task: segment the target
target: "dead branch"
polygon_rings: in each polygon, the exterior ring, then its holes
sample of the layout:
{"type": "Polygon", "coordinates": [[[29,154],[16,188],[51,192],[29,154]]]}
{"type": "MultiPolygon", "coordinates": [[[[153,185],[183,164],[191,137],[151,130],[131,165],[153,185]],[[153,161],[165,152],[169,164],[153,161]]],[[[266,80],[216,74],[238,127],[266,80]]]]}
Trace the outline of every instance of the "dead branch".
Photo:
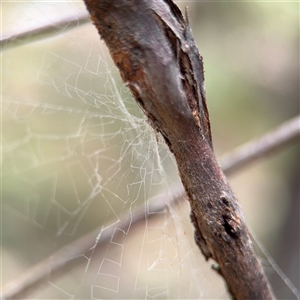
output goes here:
{"type": "Polygon", "coordinates": [[[215,157],[212,146],[209,118],[206,103],[204,85],[203,63],[193,39],[187,18],[184,19],[178,7],[170,0],[137,0],[133,1],[119,0],[85,0],[91,18],[105,42],[115,63],[119,69],[122,77],[153,126],[163,137],[176,159],[180,176],[191,204],[191,217],[195,230],[195,240],[206,259],[213,258],[218,264],[217,272],[225,279],[229,291],[234,299],[270,299],[274,298],[253,249],[252,244],[241,209],[215,157]]]}

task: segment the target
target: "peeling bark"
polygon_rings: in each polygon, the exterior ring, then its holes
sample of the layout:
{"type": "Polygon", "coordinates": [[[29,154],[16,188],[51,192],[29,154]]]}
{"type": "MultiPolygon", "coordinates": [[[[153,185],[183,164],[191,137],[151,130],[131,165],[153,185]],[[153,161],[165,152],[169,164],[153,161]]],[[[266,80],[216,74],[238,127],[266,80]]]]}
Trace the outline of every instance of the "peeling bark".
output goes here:
{"type": "Polygon", "coordinates": [[[206,259],[212,258],[218,263],[217,271],[225,279],[229,291],[234,299],[274,299],[273,295],[265,278],[260,264],[254,252],[250,238],[241,209],[214,155],[204,85],[204,74],[203,61],[194,42],[187,17],[183,17],[178,7],[170,0],[84,0],[94,23],[109,49],[111,55],[120,72],[122,77],[153,126],[163,137],[176,159],[180,175],[191,205],[191,219],[195,229],[195,240],[206,259]]]}

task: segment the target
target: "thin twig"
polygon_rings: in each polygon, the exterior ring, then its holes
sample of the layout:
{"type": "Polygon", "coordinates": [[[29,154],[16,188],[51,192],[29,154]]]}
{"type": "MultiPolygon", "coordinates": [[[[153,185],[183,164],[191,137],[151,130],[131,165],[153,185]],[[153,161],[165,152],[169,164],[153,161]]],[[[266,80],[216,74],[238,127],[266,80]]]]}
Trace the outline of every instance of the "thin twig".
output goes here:
{"type": "Polygon", "coordinates": [[[167,203],[170,199],[173,204],[183,198],[181,186],[180,189],[173,189],[171,195],[161,195],[141,205],[133,212],[127,212],[122,215],[120,219],[110,224],[102,225],[71,243],[63,247],[49,257],[21,275],[19,278],[8,283],[3,290],[2,298],[3,300],[8,299],[23,298],[30,293],[50,275],[48,274],[53,274],[66,265],[77,258],[85,254],[95,247],[103,245],[109,241],[115,233],[117,229],[123,231],[133,225],[143,220],[158,216],[159,213],[163,213],[169,204],[167,203]]]}
{"type": "MultiPolygon", "coordinates": [[[[164,195],[157,197],[154,201],[148,200],[146,209],[144,204],[138,208],[134,214],[128,212],[121,216],[119,221],[113,223],[113,224],[101,226],[62,248],[48,258],[21,275],[20,277],[12,281],[3,288],[2,300],[24,297],[24,293],[28,293],[44,280],[50,274],[60,269],[70,262],[88,252],[95,245],[98,236],[100,238],[96,245],[104,244],[109,241],[117,228],[124,229],[128,227],[128,225],[133,226],[138,222],[157,215],[157,213],[164,211],[167,205],[174,205],[185,197],[185,193],[181,185],[174,187],[168,196],[164,195]]],[[[225,173],[231,174],[251,163],[269,154],[274,154],[280,149],[300,137],[300,117],[298,116],[258,139],[248,143],[229,153],[221,160],[221,164],[225,173]],[[244,157],[241,164],[240,157],[244,157]]]]}
{"type": "Polygon", "coordinates": [[[298,116],[281,125],[281,126],[260,138],[253,141],[250,141],[243,145],[237,148],[233,151],[225,155],[221,159],[221,164],[222,168],[227,175],[232,173],[248,164],[252,163],[253,161],[263,157],[275,151],[280,147],[282,147],[289,143],[299,139],[300,135],[300,116],[298,116]]]}
{"type": "Polygon", "coordinates": [[[29,29],[24,30],[23,32],[19,32],[6,37],[1,37],[0,43],[0,47],[1,51],[10,49],[32,42],[50,37],[58,34],[58,32],[63,30],[63,32],[78,28],[80,26],[89,22],[90,22],[90,18],[88,13],[84,12],[77,15],[69,16],[71,17],[66,17],[53,23],[36,27],[29,29]]]}

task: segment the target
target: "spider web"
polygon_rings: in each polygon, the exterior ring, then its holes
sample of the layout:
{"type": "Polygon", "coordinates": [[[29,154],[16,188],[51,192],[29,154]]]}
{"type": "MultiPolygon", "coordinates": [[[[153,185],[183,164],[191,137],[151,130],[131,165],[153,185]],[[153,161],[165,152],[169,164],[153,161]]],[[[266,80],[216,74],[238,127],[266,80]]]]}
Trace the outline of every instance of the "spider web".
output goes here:
{"type": "MultiPolygon", "coordinates": [[[[50,270],[46,286],[36,297],[57,299],[148,298],[167,298],[206,297],[200,285],[207,285],[207,276],[203,277],[201,265],[205,265],[192,240],[186,240],[186,230],[193,236],[188,218],[189,209],[184,200],[181,204],[185,219],[171,207],[162,210],[158,217],[133,226],[129,223],[128,228],[118,228],[117,223],[124,212],[130,212],[129,219],[133,216],[137,207],[145,203],[145,212],[149,210],[148,201],[165,192],[168,203],[168,192],[179,180],[173,159],[154,133],[127,91],[122,85],[117,71],[111,62],[104,43],[100,41],[91,23],[69,34],[60,33],[53,39],[45,40],[38,44],[27,45],[3,54],[4,79],[3,108],[3,166],[4,223],[7,230],[17,235],[13,242],[15,248],[22,248],[23,258],[17,263],[27,268],[45,258],[60,247],[76,239],[96,226],[101,226],[94,246],[89,251],[76,258],[78,262],[69,274],[56,280],[50,270]],[[100,241],[106,229],[116,224],[115,232],[105,244],[100,241]],[[11,229],[12,225],[18,228],[18,234],[11,229]]],[[[16,27],[33,22],[49,22],[49,18],[61,11],[73,11],[75,15],[83,5],[64,3],[57,4],[47,3],[38,5],[25,2],[21,4],[5,4],[18,7],[19,13],[14,21],[16,27]]],[[[220,279],[221,292],[215,293],[216,297],[226,293],[220,279]]],[[[11,277],[20,270],[12,271],[11,277]]]]}
{"type": "MultiPolygon", "coordinates": [[[[156,135],[124,86],[103,42],[99,38],[93,25],[89,24],[67,33],[61,28],[55,37],[4,52],[2,58],[3,85],[2,118],[2,185],[4,284],[46,258],[59,249],[97,228],[98,234],[89,250],[78,255],[69,254],[74,260],[74,264],[63,269],[63,275],[51,271],[52,261],[48,264],[49,272],[43,288],[35,290],[34,299],[193,299],[222,299],[228,298],[223,282],[203,259],[193,240],[193,230],[189,220],[189,207],[186,200],[179,199],[177,205],[172,204],[172,191],[180,182],[173,158],[158,135],[156,135]],[[154,217],[137,222],[132,220],[142,206],[146,214],[152,215],[150,202],[160,198],[166,204],[158,211],[153,212],[154,217]],[[118,226],[125,214],[128,220],[127,226],[118,226]],[[113,232],[108,240],[103,237],[113,226],[113,232]]],[[[81,2],[3,2],[2,7],[7,13],[3,18],[3,23],[9,31],[17,31],[25,26],[29,27],[54,22],[59,16],[76,14],[86,8],[81,2]]]]}

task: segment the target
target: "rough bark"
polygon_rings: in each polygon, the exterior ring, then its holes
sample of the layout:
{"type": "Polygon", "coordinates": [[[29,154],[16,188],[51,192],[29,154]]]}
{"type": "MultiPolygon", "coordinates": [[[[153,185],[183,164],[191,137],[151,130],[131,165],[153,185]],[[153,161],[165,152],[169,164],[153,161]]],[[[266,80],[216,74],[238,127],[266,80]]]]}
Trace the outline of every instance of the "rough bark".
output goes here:
{"type": "Polygon", "coordinates": [[[119,69],[122,77],[153,126],[163,137],[176,158],[180,175],[191,205],[191,218],[195,228],[195,240],[206,259],[213,258],[218,264],[217,271],[225,280],[233,299],[274,299],[254,251],[241,209],[216,159],[213,151],[209,119],[205,96],[203,61],[193,40],[187,17],[184,19],[178,7],[170,0],[84,0],[94,23],[109,49],[112,57],[119,69]]]}

